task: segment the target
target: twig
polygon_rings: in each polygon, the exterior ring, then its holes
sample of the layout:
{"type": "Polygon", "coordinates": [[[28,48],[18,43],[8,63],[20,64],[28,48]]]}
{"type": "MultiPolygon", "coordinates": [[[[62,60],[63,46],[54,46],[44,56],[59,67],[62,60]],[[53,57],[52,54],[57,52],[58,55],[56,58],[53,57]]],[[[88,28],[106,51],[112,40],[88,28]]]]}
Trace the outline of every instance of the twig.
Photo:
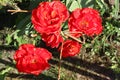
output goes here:
{"type": "Polygon", "coordinates": [[[13,12],[10,14],[14,14],[20,12],[30,12],[27,10],[23,10],[17,9],[19,10],[6,10],[9,12],[13,12]]]}
{"type": "Polygon", "coordinates": [[[82,34],[82,32],[79,32],[75,31],[77,32],[73,31],[75,32],[64,31],[65,33],[74,34],[82,34]]]}
{"type": "Polygon", "coordinates": [[[83,40],[83,44],[85,44],[86,39],[84,33],[82,36],[83,40]]]}
{"type": "Polygon", "coordinates": [[[65,35],[79,42],[80,43],[84,43],[79,39],[78,39],[75,37],[67,33],[64,33],[65,35]]]}
{"type": "Polygon", "coordinates": [[[62,41],[61,47],[59,60],[58,73],[58,79],[56,80],[60,80],[60,77],[61,65],[62,54],[63,48],[63,43],[62,41]]]}
{"type": "Polygon", "coordinates": [[[65,38],[67,39],[69,37],[65,35],[63,31],[61,31],[61,35],[65,38]]]}
{"type": "Polygon", "coordinates": [[[84,44],[85,42],[85,35],[81,32],[76,31],[72,32],[70,32],[67,30],[66,30],[62,32],[63,37],[64,36],[66,35],[67,36],[79,42],[84,44]],[[82,34],[83,41],[82,41],[79,39],[78,39],[75,37],[69,34],[82,34]],[[64,35],[63,35],[63,34],[64,34],[64,35]]]}
{"type": "Polygon", "coordinates": [[[82,32],[76,31],[72,31],[72,32],[68,30],[64,30],[63,32],[65,33],[74,34],[84,34],[82,32]]]}

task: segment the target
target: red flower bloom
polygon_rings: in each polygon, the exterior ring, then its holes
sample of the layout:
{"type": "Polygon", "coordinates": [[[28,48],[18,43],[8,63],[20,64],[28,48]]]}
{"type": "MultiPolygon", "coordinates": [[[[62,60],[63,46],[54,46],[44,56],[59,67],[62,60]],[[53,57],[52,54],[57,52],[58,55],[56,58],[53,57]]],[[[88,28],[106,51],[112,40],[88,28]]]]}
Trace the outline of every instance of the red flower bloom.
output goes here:
{"type": "Polygon", "coordinates": [[[69,13],[65,5],[59,1],[54,1],[50,2],[43,2],[39,4],[39,6],[32,11],[32,17],[31,19],[34,26],[34,29],[40,33],[49,33],[54,32],[62,29],[60,28],[62,27],[60,27],[62,23],[63,22],[64,22],[68,19],[69,15],[69,13]]]}
{"type": "Polygon", "coordinates": [[[80,37],[81,36],[81,33],[85,34],[88,36],[90,36],[99,35],[102,31],[103,27],[102,29],[102,21],[100,16],[97,10],[95,10],[91,8],[85,8],[81,9],[76,9],[75,12],[74,10],[70,16],[68,23],[69,29],[71,32],[79,32],[78,33],[72,34],[72,35],[76,37],[80,37]],[[80,32],[81,32],[80,34],[79,31],[80,32]]]}
{"type": "Polygon", "coordinates": [[[62,57],[69,57],[74,56],[79,53],[81,48],[81,44],[78,43],[78,42],[71,40],[66,40],[63,44],[62,57]]]}
{"type": "Polygon", "coordinates": [[[63,39],[59,32],[53,32],[55,33],[48,34],[44,34],[40,35],[42,36],[42,41],[43,39],[44,43],[45,41],[47,46],[52,46],[50,47],[55,48],[56,46],[56,49],[59,45],[63,40],[63,39]]]}
{"type": "Polygon", "coordinates": [[[52,0],[55,1],[61,1],[59,0],[52,0]]]}
{"type": "Polygon", "coordinates": [[[22,45],[21,45],[19,49],[15,52],[14,58],[16,62],[16,66],[19,72],[23,72],[31,74],[38,75],[44,70],[49,68],[50,64],[49,66],[48,61],[52,56],[50,52],[43,48],[34,48],[36,47],[31,44],[24,44],[22,45]]]}

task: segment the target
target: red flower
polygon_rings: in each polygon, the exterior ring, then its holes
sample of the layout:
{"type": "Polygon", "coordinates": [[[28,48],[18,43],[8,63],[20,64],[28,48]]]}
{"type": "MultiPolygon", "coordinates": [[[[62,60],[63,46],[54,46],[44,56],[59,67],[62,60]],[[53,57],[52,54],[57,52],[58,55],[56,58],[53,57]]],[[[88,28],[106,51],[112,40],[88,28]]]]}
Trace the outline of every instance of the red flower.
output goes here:
{"type": "Polygon", "coordinates": [[[55,1],[61,1],[59,0],[52,0],[55,1]]]}
{"type": "Polygon", "coordinates": [[[62,57],[69,57],[74,56],[79,53],[81,48],[81,44],[78,43],[78,42],[71,40],[66,40],[63,44],[62,57]]]}
{"type": "Polygon", "coordinates": [[[76,37],[80,37],[81,35],[81,33],[88,35],[86,36],[90,36],[99,35],[101,33],[103,28],[102,27],[102,21],[100,16],[97,10],[95,10],[91,8],[85,8],[81,9],[76,9],[75,12],[74,10],[70,16],[68,23],[69,29],[71,32],[79,32],[77,33],[71,34],[76,37]]]}
{"type": "Polygon", "coordinates": [[[56,46],[56,49],[59,45],[63,40],[63,39],[59,32],[53,32],[55,33],[48,34],[44,34],[40,35],[42,36],[42,41],[43,39],[44,43],[45,41],[47,46],[52,46],[50,47],[55,48],[56,46]]]}
{"type": "Polygon", "coordinates": [[[19,49],[15,52],[14,58],[16,62],[16,66],[19,72],[24,72],[30,74],[39,75],[43,70],[48,69],[50,65],[49,66],[48,61],[52,56],[50,52],[43,48],[34,48],[36,47],[31,44],[24,44],[22,45],[21,45],[19,49]]]}
{"type": "Polygon", "coordinates": [[[62,27],[60,27],[62,23],[63,22],[64,22],[68,19],[69,15],[69,13],[65,5],[59,1],[54,1],[50,2],[43,2],[39,4],[39,6],[32,11],[32,17],[31,19],[34,26],[34,29],[40,33],[49,33],[54,32],[62,29],[60,28],[62,27]]]}

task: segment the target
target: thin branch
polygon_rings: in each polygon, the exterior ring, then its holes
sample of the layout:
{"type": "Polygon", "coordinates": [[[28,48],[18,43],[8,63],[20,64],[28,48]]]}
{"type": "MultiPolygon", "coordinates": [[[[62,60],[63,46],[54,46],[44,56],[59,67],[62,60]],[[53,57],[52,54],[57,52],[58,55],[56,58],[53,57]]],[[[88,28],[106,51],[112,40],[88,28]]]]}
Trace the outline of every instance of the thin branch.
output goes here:
{"type": "Polygon", "coordinates": [[[10,14],[14,14],[20,12],[30,12],[27,10],[21,10],[17,9],[19,10],[6,10],[9,12],[13,12],[10,14]]]}
{"type": "Polygon", "coordinates": [[[65,35],[75,40],[80,43],[84,43],[79,39],[78,39],[75,37],[67,33],[64,33],[65,35]]]}
{"type": "Polygon", "coordinates": [[[77,32],[73,31],[75,32],[70,32],[66,31],[65,33],[74,34],[82,34],[82,32],[77,32]]]}
{"type": "Polygon", "coordinates": [[[82,36],[83,40],[83,44],[85,44],[86,39],[84,33],[82,36]]]}
{"type": "Polygon", "coordinates": [[[84,44],[86,39],[85,38],[85,34],[84,34],[81,32],[76,31],[72,32],[71,32],[67,30],[66,30],[62,32],[63,37],[64,36],[66,35],[67,36],[83,44],[84,44]],[[82,40],[75,38],[77,37],[75,37],[70,34],[82,34],[83,41],[80,41],[82,40]],[[65,35],[63,35],[63,34],[64,34],[65,35]]]}
{"type": "Polygon", "coordinates": [[[62,54],[63,48],[63,43],[62,41],[61,47],[59,60],[58,73],[58,79],[56,80],[60,80],[60,77],[61,65],[62,54]]]}
{"type": "Polygon", "coordinates": [[[82,32],[76,31],[72,31],[72,32],[68,30],[64,30],[63,32],[65,33],[74,34],[84,34],[82,32]]]}
{"type": "Polygon", "coordinates": [[[69,37],[65,35],[63,31],[61,31],[61,35],[65,38],[67,39],[69,37]]]}

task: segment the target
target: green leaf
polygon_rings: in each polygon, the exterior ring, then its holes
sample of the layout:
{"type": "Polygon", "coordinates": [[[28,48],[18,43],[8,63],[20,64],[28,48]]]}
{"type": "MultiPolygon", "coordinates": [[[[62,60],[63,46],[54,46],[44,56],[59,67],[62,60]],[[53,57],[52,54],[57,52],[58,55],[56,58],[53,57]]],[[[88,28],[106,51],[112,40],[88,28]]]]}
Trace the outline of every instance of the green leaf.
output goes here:
{"type": "Polygon", "coordinates": [[[115,0],[115,5],[114,12],[114,16],[117,20],[118,19],[119,11],[119,0],[115,0]]]}
{"type": "Polygon", "coordinates": [[[115,64],[111,66],[112,69],[116,69],[118,66],[118,64],[115,64]]]}
{"type": "Polygon", "coordinates": [[[10,1],[9,0],[0,0],[0,5],[5,6],[8,4],[6,3],[10,1]]]}
{"type": "Polygon", "coordinates": [[[12,68],[11,67],[7,67],[6,69],[1,71],[0,74],[1,75],[3,75],[10,71],[12,68]]]}
{"type": "Polygon", "coordinates": [[[96,2],[100,8],[101,15],[103,15],[108,8],[107,4],[103,1],[105,0],[96,0],[96,2]]]}
{"type": "Polygon", "coordinates": [[[96,1],[94,0],[79,0],[80,4],[81,4],[82,8],[87,7],[94,7],[94,5],[96,1]]]}
{"type": "Polygon", "coordinates": [[[12,42],[12,38],[11,35],[7,34],[6,40],[8,45],[12,42]]]}
{"type": "Polygon", "coordinates": [[[68,9],[69,9],[73,1],[74,0],[65,0],[65,3],[68,9]]]}
{"type": "Polygon", "coordinates": [[[71,11],[72,11],[76,9],[77,8],[91,7],[94,7],[96,1],[94,0],[66,0],[66,4],[70,12],[71,11]]]}
{"type": "Polygon", "coordinates": [[[71,5],[69,9],[71,12],[77,8],[80,8],[78,2],[74,0],[71,5]]]}

